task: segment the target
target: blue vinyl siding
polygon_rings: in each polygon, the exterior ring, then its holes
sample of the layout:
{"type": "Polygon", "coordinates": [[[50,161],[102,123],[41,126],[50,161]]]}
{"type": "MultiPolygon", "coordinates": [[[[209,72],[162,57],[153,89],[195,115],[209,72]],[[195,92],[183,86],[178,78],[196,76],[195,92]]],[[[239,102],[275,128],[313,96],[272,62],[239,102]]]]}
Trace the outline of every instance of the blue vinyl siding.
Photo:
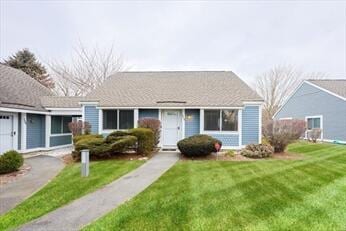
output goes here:
{"type": "Polygon", "coordinates": [[[221,134],[208,134],[211,136],[217,139],[218,139],[222,142],[222,146],[231,146],[238,147],[239,145],[239,135],[237,134],[223,134],[219,133],[221,134]]]}
{"type": "Polygon", "coordinates": [[[188,118],[190,115],[191,117],[192,118],[188,120],[186,119],[185,122],[185,137],[189,137],[200,133],[200,110],[198,109],[186,109],[185,112],[185,118],[188,118]]]}
{"type": "Polygon", "coordinates": [[[139,109],[139,116],[138,114],[139,119],[146,118],[157,118],[158,120],[159,116],[159,110],[157,109],[139,109]]]}
{"type": "Polygon", "coordinates": [[[260,107],[256,105],[254,106],[246,106],[242,112],[242,145],[253,144],[257,144],[259,141],[259,119],[260,107]]]}
{"type": "Polygon", "coordinates": [[[60,136],[51,136],[50,139],[50,147],[58,146],[63,145],[72,144],[72,135],[64,135],[60,136]]]}
{"type": "Polygon", "coordinates": [[[323,117],[322,123],[323,123],[323,139],[346,141],[346,101],[332,95],[307,83],[303,83],[299,89],[292,96],[278,113],[275,117],[276,119],[283,118],[291,117],[294,119],[300,119],[305,120],[305,116],[313,116],[322,115],[323,117]]]}
{"type": "Polygon", "coordinates": [[[45,147],[45,117],[44,115],[32,114],[27,114],[27,120],[26,118],[27,124],[27,134],[26,141],[27,149],[45,147]]]}
{"type": "Polygon", "coordinates": [[[91,125],[91,133],[98,133],[99,117],[99,109],[96,108],[96,106],[91,106],[87,105],[89,106],[85,106],[84,111],[85,114],[83,115],[86,117],[83,119],[91,125]]]}

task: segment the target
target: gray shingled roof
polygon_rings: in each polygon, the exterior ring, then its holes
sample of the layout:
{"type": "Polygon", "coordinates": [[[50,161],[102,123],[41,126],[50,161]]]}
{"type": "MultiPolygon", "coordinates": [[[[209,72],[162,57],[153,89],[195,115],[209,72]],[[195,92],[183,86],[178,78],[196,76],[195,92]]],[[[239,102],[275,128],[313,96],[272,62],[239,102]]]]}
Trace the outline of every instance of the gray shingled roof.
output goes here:
{"type": "Polygon", "coordinates": [[[41,98],[42,107],[43,106],[46,108],[78,108],[80,107],[79,102],[85,97],[76,97],[58,96],[46,96],[41,98]]]}
{"type": "Polygon", "coordinates": [[[4,107],[21,109],[41,111],[45,110],[41,104],[40,97],[45,96],[52,96],[53,94],[49,89],[45,87],[25,73],[20,70],[3,65],[0,64],[0,106],[4,107]]]}
{"type": "Polygon", "coordinates": [[[262,101],[262,99],[236,75],[232,72],[218,71],[165,71],[163,72],[121,72],[112,76],[88,95],[85,101],[99,101],[99,105],[105,107],[127,106],[132,107],[167,107],[182,106],[186,107],[213,106],[217,107],[222,106],[242,106],[244,101],[262,101]]]}
{"type": "Polygon", "coordinates": [[[334,93],[344,98],[346,98],[346,79],[325,79],[321,80],[307,80],[310,82],[318,86],[334,93]]]}

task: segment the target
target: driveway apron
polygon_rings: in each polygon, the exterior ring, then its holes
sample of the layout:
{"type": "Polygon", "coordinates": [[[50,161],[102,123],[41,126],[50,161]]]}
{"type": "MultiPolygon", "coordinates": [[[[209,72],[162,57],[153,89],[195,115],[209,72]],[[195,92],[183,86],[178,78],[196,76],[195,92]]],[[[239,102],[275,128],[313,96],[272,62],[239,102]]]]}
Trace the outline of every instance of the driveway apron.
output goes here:
{"type": "Polygon", "coordinates": [[[178,161],[179,157],[178,153],[159,153],[135,170],[125,175],[104,187],[94,192],[74,201],[67,205],[51,212],[42,217],[22,226],[19,230],[78,230],[88,224],[112,210],[128,200],[134,197],[154,182],[165,172],[170,168],[178,161]]]}

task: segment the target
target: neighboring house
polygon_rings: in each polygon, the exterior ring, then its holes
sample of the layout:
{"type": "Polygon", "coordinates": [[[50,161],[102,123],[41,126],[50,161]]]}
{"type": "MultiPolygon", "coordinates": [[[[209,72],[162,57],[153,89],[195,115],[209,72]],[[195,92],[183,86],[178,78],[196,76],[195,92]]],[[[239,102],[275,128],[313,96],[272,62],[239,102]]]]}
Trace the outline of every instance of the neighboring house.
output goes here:
{"type": "Polygon", "coordinates": [[[340,141],[346,143],[346,79],[325,80],[307,80],[303,82],[281,108],[274,116],[275,119],[302,119],[307,122],[308,130],[315,128],[318,128],[322,130],[321,139],[329,142],[340,141]]]}
{"type": "Polygon", "coordinates": [[[83,119],[91,124],[91,132],[106,135],[113,131],[137,127],[138,120],[147,117],[160,119],[162,126],[162,131],[160,143],[160,147],[164,149],[176,148],[177,141],[196,134],[207,134],[219,139],[223,142],[223,148],[238,149],[248,144],[261,142],[261,108],[263,100],[238,77],[233,72],[215,71],[173,71],[169,72],[122,72],[112,76],[88,95],[85,99],[80,102],[82,106],[83,119]]]}
{"type": "Polygon", "coordinates": [[[61,97],[55,96],[51,91],[29,76],[20,70],[5,66],[0,64],[0,154],[8,150],[14,149],[23,152],[28,152],[36,150],[46,150],[67,145],[71,145],[71,134],[68,128],[68,124],[74,118],[81,117],[80,97],[61,97]]]}

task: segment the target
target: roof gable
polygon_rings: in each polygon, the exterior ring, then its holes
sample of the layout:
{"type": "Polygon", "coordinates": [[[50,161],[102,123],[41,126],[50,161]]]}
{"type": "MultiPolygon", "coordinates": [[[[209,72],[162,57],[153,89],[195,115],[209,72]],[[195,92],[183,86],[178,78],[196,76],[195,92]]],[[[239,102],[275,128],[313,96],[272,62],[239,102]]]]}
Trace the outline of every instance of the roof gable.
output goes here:
{"type": "Polygon", "coordinates": [[[217,71],[165,71],[161,72],[121,72],[112,76],[88,95],[85,100],[92,101],[99,101],[100,107],[167,107],[182,106],[187,107],[220,106],[242,106],[244,101],[263,101],[260,97],[237,76],[233,72],[217,71]]]}
{"type": "Polygon", "coordinates": [[[320,80],[308,80],[306,81],[307,83],[327,92],[330,94],[331,94],[344,100],[346,100],[346,79],[324,79],[320,80]]]}
{"type": "Polygon", "coordinates": [[[49,89],[45,87],[28,75],[22,71],[17,69],[0,64],[0,106],[5,107],[21,109],[42,111],[46,110],[41,105],[40,97],[45,96],[50,96],[54,95],[49,89]]]}

